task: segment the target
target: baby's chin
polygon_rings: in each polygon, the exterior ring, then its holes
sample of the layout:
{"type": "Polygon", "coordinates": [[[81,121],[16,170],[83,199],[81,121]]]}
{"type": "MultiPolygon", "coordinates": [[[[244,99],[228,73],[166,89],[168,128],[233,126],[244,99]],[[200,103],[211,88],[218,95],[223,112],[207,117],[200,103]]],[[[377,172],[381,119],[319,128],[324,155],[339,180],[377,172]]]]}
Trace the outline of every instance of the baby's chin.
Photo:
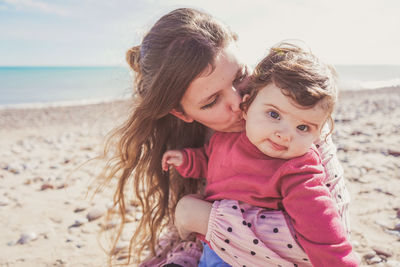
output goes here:
{"type": "Polygon", "coordinates": [[[278,152],[270,149],[266,150],[268,151],[264,151],[260,150],[266,155],[275,158],[279,159],[288,160],[300,157],[305,155],[309,150],[305,151],[299,151],[293,152],[289,150],[289,149],[278,152]]]}
{"type": "Polygon", "coordinates": [[[285,158],[283,159],[290,159],[300,157],[305,155],[309,150],[305,150],[307,151],[302,151],[294,153],[288,153],[285,155],[284,156],[285,158]]]}

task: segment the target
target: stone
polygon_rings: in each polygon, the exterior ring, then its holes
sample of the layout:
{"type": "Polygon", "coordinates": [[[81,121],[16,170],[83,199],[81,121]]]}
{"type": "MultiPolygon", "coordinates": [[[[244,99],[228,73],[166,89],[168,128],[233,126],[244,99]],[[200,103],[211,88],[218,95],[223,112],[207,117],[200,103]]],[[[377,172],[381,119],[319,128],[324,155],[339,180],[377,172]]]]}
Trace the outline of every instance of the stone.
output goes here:
{"type": "Polygon", "coordinates": [[[18,239],[17,244],[25,244],[29,242],[33,241],[37,239],[37,234],[34,232],[29,232],[21,234],[20,238],[18,239]]]}
{"type": "Polygon", "coordinates": [[[51,216],[49,219],[53,222],[59,224],[61,224],[63,220],[62,219],[61,217],[51,216]]]}
{"type": "Polygon", "coordinates": [[[395,157],[399,157],[400,155],[400,150],[398,150],[388,149],[387,152],[388,154],[395,157]]]}
{"type": "Polygon", "coordinates": [[[376,256],[376,252],[374,251],[370,251],[368,252],[363,255],[363,259],[367,260],[372,258],[376,256]]]}
{"type": "Polygon", "coordinates": [[[373,256],[375,257],[366,260],[366,262],[370,265],[376,264],[382,262],[382,259],[380,257],[376,256],[373,256]]]}
{"type": "Polygon", "coordinates": [[[86,207],[78,207],[74,209],[74,213],[78,213],[83,211],[87,209],[86,207]]]}
{"type": "Polygon", "coordinates": [[[101,217],[105,212],[105,210],[104,209],[96,208],[92,208],[87,214],[86,218],[87,218],[89,222],[97,219],[101,217]]]}
{"type": "Polygon", "coordinates": [[[62,183],[58,185],[57,184],[57,189],[62,189],[67,187],[69,185],[66,183],[62,183]]]}
{"type": "Polygon", "coordinates": [[[392,254],[388,248],[386,248],[374,246],[374,247],[371,248],[376,252],[377,255],[381,255],[388,258],[388,257],[392,257],[393,254],[392,254]]]}
{"type": "Polygon", "coordinates": [[[113,255],[115,255],[119,253],[124,250],[128,249],[129,245],[129,242],[121,242],[117,243],[113,251],[113,255]]]}
{"type": "Polygon", "coordinates": [[[44,183],[44,185],[43,183],[40,189],[42,191],[49,189],[54,189],[54,186],[52,184],[48,183],[44,183]]]}
{"type": "Polygon", "coordinates": [[[67,262],[65,260],[61,259],[57,259],[54,264],[53,266],[57,267],[61,267],[66,266],[67,262]]]}
{"type": "Polygon", "coordinates": [[[360,242],[356,240],[352,240],[352,242],[351,242],[353,247],[356,248],[357,248],[361,246],[360,242]]]}
{"type": "Polygon", "coordinates": [[[4,198],[5,199],[0,199],[0,206],[6,206],[10,204],[10,201],[9,200],[4,198]]]}
{"type": "Polygon", "coordinates": [[[71,225],[67,228],[71,228],[78,227],[88,222],[88,219],[84,218],[80,219],[75,220],[74,224],[71,225]]]}

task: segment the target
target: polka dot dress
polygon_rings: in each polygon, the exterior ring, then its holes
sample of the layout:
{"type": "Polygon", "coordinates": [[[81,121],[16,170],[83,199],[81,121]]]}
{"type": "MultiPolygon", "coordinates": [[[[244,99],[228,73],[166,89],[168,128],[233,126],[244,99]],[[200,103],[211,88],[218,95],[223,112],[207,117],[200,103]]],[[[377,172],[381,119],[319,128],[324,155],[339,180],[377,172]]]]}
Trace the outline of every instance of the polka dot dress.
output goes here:
{"type": "Polygon", "coordinates": [[[290,226],[286,223],[288,219],[287,215],[281,211],[273,211],[253,206],[233,200],[214,201],[210,217],[206,239],[217,254],[226,262],[234,266],[305,266],[312,266],[307,256],[295,239],[295,235],[290,226]]]}

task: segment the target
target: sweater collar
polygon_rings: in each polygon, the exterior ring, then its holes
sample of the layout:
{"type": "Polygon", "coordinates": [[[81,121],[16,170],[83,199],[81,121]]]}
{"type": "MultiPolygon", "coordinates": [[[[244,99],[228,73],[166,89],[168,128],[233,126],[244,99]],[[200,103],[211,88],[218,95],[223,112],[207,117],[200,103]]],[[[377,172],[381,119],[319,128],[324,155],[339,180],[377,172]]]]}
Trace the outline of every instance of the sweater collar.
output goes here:
{"type": "Polygon", "coordinates": [[[263,153],[252,143],[250,141],[247,136],[245,131],[241,132],[240,141],[242,143],[244,150],[248,152],[252,155],[256,157],[270,157],[263,153]]]}

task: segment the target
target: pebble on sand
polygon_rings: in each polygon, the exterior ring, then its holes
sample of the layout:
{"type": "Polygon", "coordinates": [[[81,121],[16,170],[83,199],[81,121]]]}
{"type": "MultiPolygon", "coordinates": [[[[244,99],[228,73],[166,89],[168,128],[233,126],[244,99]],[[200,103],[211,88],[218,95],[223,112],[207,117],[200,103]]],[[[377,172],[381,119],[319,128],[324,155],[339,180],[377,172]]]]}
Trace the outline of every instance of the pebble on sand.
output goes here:
{"type": "Polygon", "coordinates": [[[74,224],[70,225],[68,228],[78,227],[88,222],[88,219],[84,218],[80,219],[75,220],[74,224]]]}
{"type": "Polygon", "coordinates": [[[10,204],[10,201],[6,199],[0,199],[0,206],[6,206],[10,204]]]}
{"type": "Polygon", "coordinates": [[[37,239],[37,234],[34,232],[29,232],[25,233],[22,233],[20,237],[16,243],[19,244],[24,244],[28,243],[37,239]]]}
{"type": "Polygon", "coordinates": [[[54,189],[54,186],[52,184],[48,183],[44,183],[44,185],[43,183],[40,189],[42,191],[49,189],[54,189]]]}
{"type": "Polygon", "coordinates": [[[97,219],[101,217],[105,212],[105,210],[104,209],[96,208],[92,208],[87,214],[86,218],[87,218],[89,222],[97,219]]]}

